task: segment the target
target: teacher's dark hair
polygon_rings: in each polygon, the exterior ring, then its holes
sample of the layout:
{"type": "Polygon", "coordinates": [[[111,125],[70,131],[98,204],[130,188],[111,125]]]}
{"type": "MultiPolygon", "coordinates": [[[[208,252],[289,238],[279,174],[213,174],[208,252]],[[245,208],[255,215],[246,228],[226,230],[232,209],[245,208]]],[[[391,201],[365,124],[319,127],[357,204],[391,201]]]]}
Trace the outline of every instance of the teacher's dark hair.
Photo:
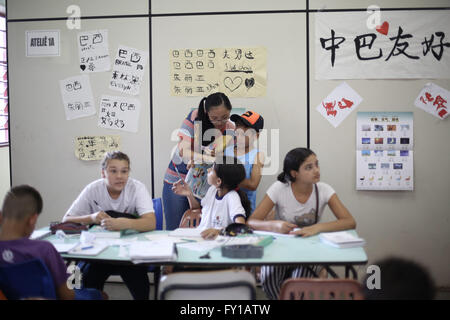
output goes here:
{"type": "MultiPolygon", "coordinates": [[[[202,122],[202,138],[208,129],[211,129],[215,127],[208,117],[208,113],[211,108],[217,107],[223,105],[229,110],[233,109],[231,103],[229,99],[224,93],[220,92],[214,93],[209,95],[209,96],[202,99],[199,104],[197,118],[194,120],[202,122]]],[[[205,146],[209,145],[213,141],[205,141],[202,139],[202,145],[205,146]]]]}
{"type": "Polygon", "coordinates": [[[287,153],[284,160],[283,167],[283,172],[278,175],[278,181],[285,183],[289,182],[295,182],[295,177],[292,176],[291,173],[292,170],[297,171],[303,162],[311,155],[315,154],[311,149],[303,148],[295,148],[287,153]]]}

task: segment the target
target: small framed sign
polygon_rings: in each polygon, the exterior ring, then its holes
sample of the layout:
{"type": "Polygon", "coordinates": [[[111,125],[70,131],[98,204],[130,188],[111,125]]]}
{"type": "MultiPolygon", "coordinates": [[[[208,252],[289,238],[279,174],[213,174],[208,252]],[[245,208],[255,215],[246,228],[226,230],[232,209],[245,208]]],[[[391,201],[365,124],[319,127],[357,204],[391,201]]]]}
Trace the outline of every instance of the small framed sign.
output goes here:
{"type": "Polygon", "coordinates": [[[51,57],[60,56],[60,30],[34,30],[32,31],[26,31],[26,57],[51,57]]]}

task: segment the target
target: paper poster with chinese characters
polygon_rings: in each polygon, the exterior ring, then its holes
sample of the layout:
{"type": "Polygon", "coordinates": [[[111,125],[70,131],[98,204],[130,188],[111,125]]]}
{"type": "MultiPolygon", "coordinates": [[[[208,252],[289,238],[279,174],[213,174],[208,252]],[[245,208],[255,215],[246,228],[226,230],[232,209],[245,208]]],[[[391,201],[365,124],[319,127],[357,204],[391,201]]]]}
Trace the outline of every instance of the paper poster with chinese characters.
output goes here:
{"type": "Polygon", "coordinates": [[[132,95],[137,95],[139,94],[144,75],[144,70],[146,66],[148,58],[148,53],[143,51],[120,45],[117,51],[113,65],[113,69],[111,78],[109,88],[113,90],[132,95]]]}
{"type": "Polygon", "coordinates": [[[107,135],[105,136],[81,136],[75,138],[75,156],[80,160],[84,160],[88,161],[93,160],[102,160],[106,152],[118,150],[121,148],[119,135],[107,135]]]}
{"type": "Polygon", "coordinates": [[[413,162],[413,112],[357,112],[357,137],[356,160],[357,164],[356,187],[357,190],[413,190],[413,181],[414,177],[413,162]]]}
{"type": "Polygon", "coordinates": [[[108,46],[108,30],[95,30],[97,31],[82,32],[77,35],[78,44],[80,61],[79,60],[80,72],[83,73],[98,72],[109,71],[111,68],[109,51],[108,46]]]}
{"type": "Polygon", "coordinates": [[[90,116],[96,113],[92,91],[88,75],[81,75],[79,76],[71,77],[60,81],[60,88],[67,121],[82,117],[90,116]]]}
{"type": "Polygon", "coordinates": [[[354,109],[356,109],[363,99],[357,92],[350,87],[347,83],[343,82],[330,93],[315,109],[336,128],[354,109]]]}
{"type": "Polygon", "coordinates": [[[237,48],[210,48],[188,49],[178,49],[170,50],[169,54],[170,72],[170,88],[172,96],[207,96],[212,93],[220,91],[231,97],[258,97],[266,95],[267,79],[267,53],[265,48],[261,47],[254,48],[241,47],[237,48]]]}
{"type": "Polygon", "coordinates": [[[140,112],[140,102],[138,99],[127,97],[122,97],[102,95],[99,110],[99,118],[98,125],[103,128],[119,130],[133,132],[137,132],[140,112]]]}
{"type": "Polygon", "coordinates": [[[403,10],[387,11],[383,10],[370,14],[366,11],[352,12],[320,12],[315,14],[315,53],[316,69],[315,76],[316,80],[331,79],[445,79],[449,77],[450,71],[450,10],[403,10]]]}
{"type": "Polygon", "coordinates": [[[450,92],[447,90],[436,85],[432,83],[427,83],[418,96],[415,101],[415,106],[435,116],[440,119],[445,119],[449,115],[450,99],[450,92]]]}

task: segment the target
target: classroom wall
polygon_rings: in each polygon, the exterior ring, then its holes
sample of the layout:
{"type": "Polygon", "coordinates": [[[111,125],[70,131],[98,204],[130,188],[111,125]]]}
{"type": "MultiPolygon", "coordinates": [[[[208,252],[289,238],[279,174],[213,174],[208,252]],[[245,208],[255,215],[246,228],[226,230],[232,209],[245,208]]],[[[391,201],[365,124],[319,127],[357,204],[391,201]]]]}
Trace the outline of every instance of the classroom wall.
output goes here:
{"type": "MultiPolygon", "coordinates": [[[[140,15],[132,18],[116,17],[83,20],[83,30],[107,27],[110,31],[110,53],[119,43],[151,51],[151,70],[141,89],[142,113],[139,134],[123,134],[123,151],[129,152],[135,164],[133,175],[144,182],[156,197],[161,196],[163,175],[176,142],[171,138],[188,112],[198,105],[200,98],[178,98],[169,96],[169,49],[183,48],[240,46],[265,46],[267,50],[267,93],[266,97],[230,99],[234,107],[253,109],[264,115],[267,129],[280,129],[278,162],[280,167],[285,154],[294,147],[307,145],[309,108],[309,127],[310,146],[320,158],[322,180],[333,186],[340,198],[356,218],[358,233],[367,240],[366,250],[370,264],[389,255],[398,255],[416,260],[428,267],[439,286],[450,286],[450,239],[449,196],[450,148],[446,140],[450,132],[449,119],[441,121],[415,107],[413,101],[428,80],[351,80],[345,81],[364,98],[357,111],[414,111],[414,191],[355,191],[356,112],[352,113],[336,130],[314,109],[341,81],[317,81],[314,76],[315,66],[314,52],[315,10],[334,9],[364,9],[375,2],[368,0],[337,1],[321,0],[246,1],[176,0],[133,1],[133,7],[121,1],[77,1],[81,6],[83,15],[95,16],[118,15],[140,15]],[[307,49],[306,22],[309,17],[309,53],[307,49]],[[307,60],[309,56],[309,74],[307,80],[307,60]],[[307,15],[306,7],[313,10],[307,15]]],[[[43,223],[60,218],[80,190],[99,175],[98,163],[84,163],[74,158],[71,142],[75,135],[106,133],[96,126],[96,118],[70,121],[64,120],[57,80],[77,74],[76,65],[77,51],[70,32],[64,29],[65,20],[13,21],[8,23],[10,52],[11,139],[13,184],[24,183],[34,184],[43,192],[48,218],[42,219],[43,223]],[[42,58],[37,61],[24,58],[24,30],[61,28],[64,53],[59,59],[42,58]]],[[[67,17],[65,10],[73,1],[40,0],[36,1],[15,0],[8,3],[8,19],[67,17]]],[[[383,1],[375,3],[382,8],[399,8],[450,7],[450,0],[418,1],[383,1]]],[[[103,93],[109,94],[102,75],[91,76],[95,100],[103,93]]],[[[265,191],[276,179],[276,172],[263,177],[257,199],[261,200],[265,191]]],[[[450,90],[450,79],[431,81],[450,90]]],[[[332,220],[332,213],[327,209],[324,220],[332,220]]],[[[364,276],[367,265],[358,269],[360,277],[364,276]]]]}
{"type": "MultiPolygon", "coordinates": [[[[100,161],[80,161],[75,156],[75,137],[87,135],[108,135],[119,134],[121,138],[122,151],[128,154],[131,160],[131,176],[143,182],[151,194],[151,149],[150,136],[149,79],[150,62],[146,67],[139,97],[141,108],[137,133],[127,132],[101,128],[97,126],[98,115],[67,121],[65,117],[59,85],[59,80],[79,75],[78,49],[76,39],[77,29],[71,30],[66,27],[66,9],[73,1],[33,1],[33,5],[29,6],[30,1],[9,1],[8,6],[8,19],[49,18],[55,19],[38,21],[22,20],[8,23],[9,82],[10,103],[11,165],[13,185],[26,183],[38,188],[44,199],[44,211],[37,223],[39,227],[61,219],[75,198],[87,184],[101,177],[100,161]],[[61,40],[61,57],[28,58],[25,55],[25,43],[24,38],[26,30],[51,30],[59,28],[61,40]]],[[[120,44],[141,50],[149,51],[149,22],[147,17],[122,17],[123,14],[148,14],[147,1],[140,1],[141,6],[130,6],[121,1],[82,1],[78,2],[82,15],[96,16],[98,18],[82,20],[80,31],[102,29],[109,29],[109,54],[115,58],[115,52],[120,44]]],[[[111,72],[89,73],[94,100],[97,111],[101,95],[122,96],[126,95],[108,88],[111,72]]]]}

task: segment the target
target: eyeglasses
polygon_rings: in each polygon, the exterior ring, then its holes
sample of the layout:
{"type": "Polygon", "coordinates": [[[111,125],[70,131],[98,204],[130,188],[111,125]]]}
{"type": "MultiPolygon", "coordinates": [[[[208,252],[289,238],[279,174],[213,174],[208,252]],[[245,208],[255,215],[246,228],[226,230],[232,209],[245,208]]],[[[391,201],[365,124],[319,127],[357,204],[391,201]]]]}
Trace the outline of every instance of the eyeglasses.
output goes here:
{"type": "Polygon", "coordinates": [[[228,117],[221,119],[209,118],[209,120],[213,123],[223,123],[227,122],[230,118],[230,116],[226,116],[228,117]]]}

